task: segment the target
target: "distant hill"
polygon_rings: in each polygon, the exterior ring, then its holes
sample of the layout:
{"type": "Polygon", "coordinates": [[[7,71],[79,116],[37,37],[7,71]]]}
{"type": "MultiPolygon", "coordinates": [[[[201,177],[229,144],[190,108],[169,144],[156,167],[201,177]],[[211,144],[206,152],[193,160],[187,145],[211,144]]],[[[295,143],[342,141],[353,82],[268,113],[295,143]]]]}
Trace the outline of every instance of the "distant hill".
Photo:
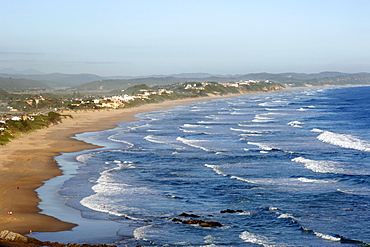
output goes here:
{"type": "Polygon", "coordinates": [[[0,88],[0,100],[6,100],[12,97],[12,96],[13,95],[8,92],[0,88]]]}
{"type": "MultiPolygon", "coordinates": [[[[188,79],[179,78],[171,77],[166,77],[162,78],[148,78],[126,79],[119,79],[101,80],[88,83],[80,85],[76,87],[70,88],[74,90],[89,91],[110,91],[120,89],[125,89],[131,86],[142,84],[146,84],[149,86],[163,85],[167,85],[181,82],[188,81],[188,79]]],[[[192,78],[190,81],[194,81],[192,78]]]]}
{"type": "Polygon", "coordinates": [[[52,73],[50,74],[31,74],[27,75],[21,74],[14,74],[10,75],[6,74],[0,74],[0,76],[5,77],[10,77],[14,79],[28,79],[42,82],[53,88],[68,87],[73,87],[77,85],[85,83],[103,79],[104,78],[93,74],[70,74],[56,73],[52,73]]]}
{"type": "Polygon", "coordinates": [[[282,73],[278,74],[266,73],[256,73],[234,76],[229,77],[221,76],[197,77],[192,78],[168,77],[154,77],[146,78],[124,79],[114,79],[104,80],[104,79],[83,84],[72,88],[73,90],[88,91],[104,91],[121,90],[135,85],[144,84],[151,86],[167,85],[182,82],[217,82],[221,83],[228,82],[233,82],[243,80],[259,80],[261,81],[268,80],[288,86],[296,87],[299,86],[306,86],[310,85],[314,86],[335,85],[358,84],[370,84],[370,73],[364,73],[350,74],[338,72],[322,72],[320,73],[311,74],[299,73],[282,73]]]}
{"type": "MultiPolygon", "coordinates": [[[[354,74],[328,71],[324,72],[307,74],[305,73],[280,73],[276,74],[270,73],[253,73],[241,75],[214,75],[206,73],[184,73],[168,75],[136,76],[138,77],[126,76],[118,76],[104,77],[93,74],[65,74],[61,73],[39,74],[2,74],[0,69],[0,77],[21,80],[25,82],[32,80],[34,85],[41,83],[39,87],[46,87],[41,84],[46,84],[48,88],[61,88],[73,90],[88,91],[104,91],[121,90],[139,84],[146,84],[149,86],[154,86],[167,85],[182,82],[204,82],[206,81],[223,83],[244,80],[268,80],[291,86],[297,86],[314,85],[316,86],[334,84],[332,85],[353,84],[370,84],[369,73],[358,73],[354,74]]],[[[14,91],[15,88],[6,87],[8,91],[14,91]]],[[[31,87],[28,83],[26,87],[31,87]]]]}
{"type": "Polygon", "coordinates": [[[9,92],[20,92],[31,91],[40,90],[51,89],[49,86],[42,82],[28,79],[17,79],[0,77],[0,88],[9,92]]]}

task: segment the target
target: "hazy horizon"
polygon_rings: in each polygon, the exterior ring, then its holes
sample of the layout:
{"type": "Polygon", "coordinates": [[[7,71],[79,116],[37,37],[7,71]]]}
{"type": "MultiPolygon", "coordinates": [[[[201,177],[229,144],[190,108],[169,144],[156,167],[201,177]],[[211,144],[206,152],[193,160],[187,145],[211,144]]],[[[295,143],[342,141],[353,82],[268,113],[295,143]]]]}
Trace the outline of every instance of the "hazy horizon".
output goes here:
{"type": "Polygon", "coordinates": [[[216,0],[156,0],[129,1],[109,0],[102,2],[97,0],[83,1],[43,1],[39,0],[21,1],[3,0],[2,5],[1,26],[0,68],[11,68],[20,71],[32,68],[47,73],[58,73],[75,74],[88,73],[103,76],[131,76],[164,75],[184,73],[203,73],[229,75],[266,72],[271,73],[318,73],[324,71],[335,71],[347,73],[369,72],[370,56],[368,55],[370,36],[370,17],[367,12],[370,8],[370,2],[365,0],[327,0],[323,1],[313,0],[294,1],[290,0],[277,1],[269,0],[262,1],[216,0]]]}

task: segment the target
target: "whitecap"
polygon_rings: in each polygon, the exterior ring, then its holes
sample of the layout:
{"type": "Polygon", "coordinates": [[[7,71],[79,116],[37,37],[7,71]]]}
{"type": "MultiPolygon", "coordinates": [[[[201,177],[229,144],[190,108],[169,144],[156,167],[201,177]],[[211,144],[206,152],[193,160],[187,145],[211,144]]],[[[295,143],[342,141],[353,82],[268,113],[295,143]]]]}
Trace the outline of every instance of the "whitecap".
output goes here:
{"type": "Polygon", "coordinates": [[[258,146],[260,148],[266,151],[270,151],[275,149],[277,148],[274,148],[266,144],[253,142],[247,142],[247,144],[252,145],[258,146]]]}
{"type": "Polygon", "coordinates": [[[305,183],[327,183],[336,182],[338,181],[332,180],[333,181],[326,180],[310,179],[302,177],[296,179],[299,181],[305,183]]]}
{"type": "Polygon", "coordinates": [[[325,131],[317,129],[313,129],[312,131],[322,133],[316,138],[319,140],[323,142],[338,146],[349,149],[354,149],[367,152],[370,152],[370,142],[365,141],[360,139],[357,137],[351,135],[345,134],[341,134],[328,131],[325,131]]]}
{"type": "Polygon", "coordinates": [[[320,161],[312,160],[301,157],[297,157],[297,158],[292,159],[292,161],[304,164],[306,168],[313,171],[313,172],[320,173],[328,173],[343,174],[345,173],[344,169],[338,167],[341,165],[339,162],[329,161],[320,161]]]}
{"type": "Polygon", "coordinates": [[[274,246],[271,244],[273,244],[272,240],[264,236],[252,233],[248,231],[243,231],[239,236],[242,240],[248,243],[258,244],[264,246],[274,246]]]}
{"type": "Polygon", "coordinates": [[[231,176],[231,179],[234,179],[249,183],[256,184],[256,182],[249,180],[248,179],[235,176],[231,176]]]}
{"type": "Polygon", "coordinates": [[[256,135],[258,134],[259,135],[263,133],[264,132],[259,131],[255,131],[246,129],[234,128],[230,128],[230,130],[239,132],[243,132],[256,135]]]}
{"type": "Polygon", "coordinates": [[[294,127],[298,128],[302,128],[302,126],[301,126],[303,123],[299,121],[292,121],[288,123],[288,125],[294,127]]]}
{"type": "Polygon", "coordinates": [[[281,219],[295,219],[292,214],[286,213],[282,213],[284,214],[281,214],[276,218],[281,219]]]}
{"type": "Polygon", "coordinates": [[[186,128],[194,128],[201,127],[201,125],[191,124],[185,124],[181,127],[186,128]]]}
{"type": "Polygon", "coordinates": [[[307,111],[307,109],[302,107],[298,109],[296,110],[298,111],[307,111]]]}
{"type": "Polygon", "coordinates": [[[76,160],[82,163],[86,163],[88,159],[92,157],[94,155],[91,153],[89,154],[83,154],[76,157],[76,160]]]}
{"type": "Polygon", "coordinates": [[[207,143],[205,142],[209,142],[210,141],[198,140],[188,140],[184,138],[180,137],[177,137],[176,140],[180,141],[185,144],[192,147],[197,148],[198,148],[205,151],[211,152],[214,151],[201,145],[202,144],[207,143]]]}
{"type": "Polygon", "coordinates": [[[216,172],[218,174],[224,176],[228,176],[228,174],[220,170],[217,165],[213,165],[205,164],[206,167],[210,168],[216,172]]]}
{"type": "Polygon", "coordinates": [[[120,134],[120,133],[113,135],[109,137],[108,136],[108,140],[115,142],[123,143],[127,145],[126,149],[127,148],[131,148],[135,145],[134,144],[124,140],[120,140],[115,138],[116,136],[120,134]]]}
{"type": "Polygon", "coordinates": [[[262,116],[262,114],[260,115],[256,115],[255,118],[251,121],[254,122],[272,122],[275,120],[272,118],[262,116]]]}
{"type": "Polygon", "coordinates": [[[342,239],[340,238],[329,235],[313,231],[315,232],[313,232],[315,235],[316,236],[323,239],[331,241],[339,241],[342,239]]]}
{"type": "Polygon", "coordinates": [[[149,136],[144,136],[146,137],[142,138],[150,142],[162,144],[168,144],[165,142],[160,140],[154,136],[152,135],[147,135],[149,136]]]}

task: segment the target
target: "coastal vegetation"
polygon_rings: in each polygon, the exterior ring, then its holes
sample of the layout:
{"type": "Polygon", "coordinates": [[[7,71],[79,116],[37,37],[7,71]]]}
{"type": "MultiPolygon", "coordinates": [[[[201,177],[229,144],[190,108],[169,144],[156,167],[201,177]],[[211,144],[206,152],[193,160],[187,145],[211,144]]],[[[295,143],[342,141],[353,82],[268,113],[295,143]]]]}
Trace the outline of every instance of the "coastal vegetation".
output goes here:
{"type": "Polygon", "coordinates": [[[49,112],[48,114],[29,117],[19,118],[15,118],[4,121],[5,120],[0,120],[0,145],[6,145],[10,140],[14,139],[23,134],[26,134],[41,128],[49,127],[50,125],[54,125],[62,122],[62,119],[68,117],[73,117],[69,115],[62,115],[58,113],[54,112],[49,112]]]}

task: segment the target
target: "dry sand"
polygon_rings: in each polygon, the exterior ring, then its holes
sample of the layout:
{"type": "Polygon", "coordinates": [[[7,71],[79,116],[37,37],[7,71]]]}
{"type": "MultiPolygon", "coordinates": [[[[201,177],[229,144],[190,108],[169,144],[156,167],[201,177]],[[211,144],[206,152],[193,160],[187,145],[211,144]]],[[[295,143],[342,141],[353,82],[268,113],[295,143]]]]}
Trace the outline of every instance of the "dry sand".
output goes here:
{"type": "Polygon", "coordinates": [[[68,230],[75,226],[74,224],[63,222],[53,217],[42,214],[38,207],[39,199],[35,189],[43,185],[43,181],[62,174],[54,158],[62,153],[69,152],[74,152],[83,150],[96,148],[96,146],[71,138],[79,133],[104,130],[114,128],[119,122],[136,120],[134,115],[138,113],[169,109],[173,106],[189,104],[194,101],[209,100],[217,97],[209,97],[200,99],[191,99],[165,102],[158,104],[150,104],[134,108],[127,109],[69,112],[64,112],[61,114],[71,114],[73,118],[64,119],[62,123],[45,128],[23,136],[12,141],[7,146],[0,146],[0,230],[8,230],[24,234],[29,233],[31,229],[33,232],[56,231],[68,230]],[[7,212],[12,212],[11,216],[7,212]]]}

